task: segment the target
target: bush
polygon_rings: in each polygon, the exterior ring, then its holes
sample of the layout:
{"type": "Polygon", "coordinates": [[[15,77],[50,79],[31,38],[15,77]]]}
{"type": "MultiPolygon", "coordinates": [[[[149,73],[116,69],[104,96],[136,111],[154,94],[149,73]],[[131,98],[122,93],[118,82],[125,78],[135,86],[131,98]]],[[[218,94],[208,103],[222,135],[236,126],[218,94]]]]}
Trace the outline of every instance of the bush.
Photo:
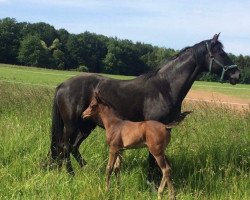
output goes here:
{"type": "Polygon", "coordinates": [[[87,66],[81,65],[83,66],[79,66],[77,69],[77,71],[82,72],[89,72],[89,70],[87,66]]]}

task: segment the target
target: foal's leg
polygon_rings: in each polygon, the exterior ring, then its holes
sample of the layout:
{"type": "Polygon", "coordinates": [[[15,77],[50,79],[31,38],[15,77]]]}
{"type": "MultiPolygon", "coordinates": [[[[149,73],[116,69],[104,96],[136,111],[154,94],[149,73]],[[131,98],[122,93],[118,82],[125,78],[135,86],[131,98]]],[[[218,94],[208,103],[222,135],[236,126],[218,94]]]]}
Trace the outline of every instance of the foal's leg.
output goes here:
{"type": "Polygon", "coordinates": [[[106,191],[108,191],[110,187],[110,177],[112,173],[114,165],[118,155],[118,151],[114,150],[110,148],[109,153],[109,157],[108,164],[106,168],[106,191]]]}
{"type": "Polygon", "coordinates": [[[120,171],[122,158],[121,157],[121,153],[120,151],[116,159],[114,166],[114,171],[116,178],[118,186],[120,183],[120,171]]]}
{"type": "Polygon", "coordinates": [[[160,171],[161,173],[159,166],[158,166],[154,156],[149,152],[148,158],[148,162],[149,164],[148,169],[147,182],[150,184],[154,185],[154,184],[158,185],[160,183],[158,183],[160,175],[160,171]]]}
{"type": "Polygon", "coordinates": [[[173,200],[175,199],[175,193],[172,181],[170,175],[170,171],[171,169],[169,165],[166,161],[164,153],[161,154],[156,156],[154,156],[157,162],[157,163],[161,169],[163,174],[162,179],[160,185],[158,189],[158,199],[161,199],[162,194],[164,190],[166,184],[166,182],[168,186],[170,199],[173,200]]]}

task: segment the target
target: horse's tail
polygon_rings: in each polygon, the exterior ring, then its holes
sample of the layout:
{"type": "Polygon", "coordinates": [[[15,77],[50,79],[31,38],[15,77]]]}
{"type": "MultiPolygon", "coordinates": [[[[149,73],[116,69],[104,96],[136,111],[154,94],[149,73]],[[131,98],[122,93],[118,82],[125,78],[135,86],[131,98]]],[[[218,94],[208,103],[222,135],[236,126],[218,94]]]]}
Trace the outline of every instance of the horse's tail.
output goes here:
{"type": "Polygon", "coordinates": [[[178,125],[179,123],[183,121],[186,116],[191,113],[193,112],[191,111],[186,111],[182,113],[178,116],[179,117],[172,122],[166,125],[166,128],[169,129],[170,129],[178,125]]]}
{"type": "Polygon", "coordinates": [[[60,141],[62,140],[64,124],[60,113],[59,110],[57,102],[57,90],[56,92],[53,101],[52,114],[52,118],[51,135],[51,156],[53,160],[57,159],[59,155],[60,151],[59,152],[60,146],[60,141]]]}

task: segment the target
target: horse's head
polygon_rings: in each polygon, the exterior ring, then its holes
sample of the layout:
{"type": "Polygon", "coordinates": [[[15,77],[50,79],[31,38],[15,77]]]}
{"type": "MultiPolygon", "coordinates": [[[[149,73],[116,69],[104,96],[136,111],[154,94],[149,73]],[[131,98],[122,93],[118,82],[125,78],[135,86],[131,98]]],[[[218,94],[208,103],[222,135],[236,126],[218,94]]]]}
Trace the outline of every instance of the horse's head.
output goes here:
{"type": "Polygon", "coordinates": [[[227,54],[223,49],[223,45],[218,41],[219,34],[215,34],[213,38],[210,40],[205,41],[207,56],[206,58],[207,68],[209,72],[214,73],[220,75],[220,81],[222,81],[224,77],[229,80],[230,83],[234,85],[235,84],[239,81],[240,76],[240,72],[237,66],[231,60],[227,54]]]}

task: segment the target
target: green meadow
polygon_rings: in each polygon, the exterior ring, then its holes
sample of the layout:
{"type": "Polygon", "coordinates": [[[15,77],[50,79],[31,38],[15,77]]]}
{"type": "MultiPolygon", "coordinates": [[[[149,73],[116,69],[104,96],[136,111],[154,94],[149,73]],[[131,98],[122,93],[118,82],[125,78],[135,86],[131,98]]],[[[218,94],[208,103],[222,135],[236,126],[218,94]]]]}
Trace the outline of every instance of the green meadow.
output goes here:
{"type": "MultiPolygon", "coordinates": [[[[55,86],[66,79],[78,74],[80,72],[66,71],[59,71],[7,65],[1,64],[0,69],[0,192],[0,199],[87,199],[91,200],[104,199],[124,199],[128,200],[133,199],[139,200],[156,199],[158,195],[146,184],[147,170],[147,149],[129,150],[124,153],[121,174],[121,185],[117,186],[113,176],[109,193],[105,193],[105,171],[108,155],[108,148],[105,142],[104,130],[97,127],[82,144],[80,150],[88,164],[84,168],[80,168],[74,159],[71,159],[76,173],[74,178],[68,176],[64,166],[61,170],[45,170],[41,168],[42,161],[46,158],[50,144],[51,107],[55,86]]],[[[172,130],[172,138],[166,153],[172,163],[172,175],[177,194],[177,199],[187,200],[192,199],[216,199],[246,200],[250,198],[250,113],[249,109],[241,112],[233,110],[225,105],[214,106],[204,103],[185,103],[182,110],[193,110],[192,114],[187,117],[184,122],[172,130]]],[[[196,82],[191,89],[200,90],[198,89],[220,92],[244,98],[250,98],[250,85],[238,85],[232,86],[228,84],[196,82]]],[[[128,79],[133,77],[115,76],[110,77],[121,79],[128,79]]],[[[167,188],[163,197],[167,198],[167,188]]]]}

